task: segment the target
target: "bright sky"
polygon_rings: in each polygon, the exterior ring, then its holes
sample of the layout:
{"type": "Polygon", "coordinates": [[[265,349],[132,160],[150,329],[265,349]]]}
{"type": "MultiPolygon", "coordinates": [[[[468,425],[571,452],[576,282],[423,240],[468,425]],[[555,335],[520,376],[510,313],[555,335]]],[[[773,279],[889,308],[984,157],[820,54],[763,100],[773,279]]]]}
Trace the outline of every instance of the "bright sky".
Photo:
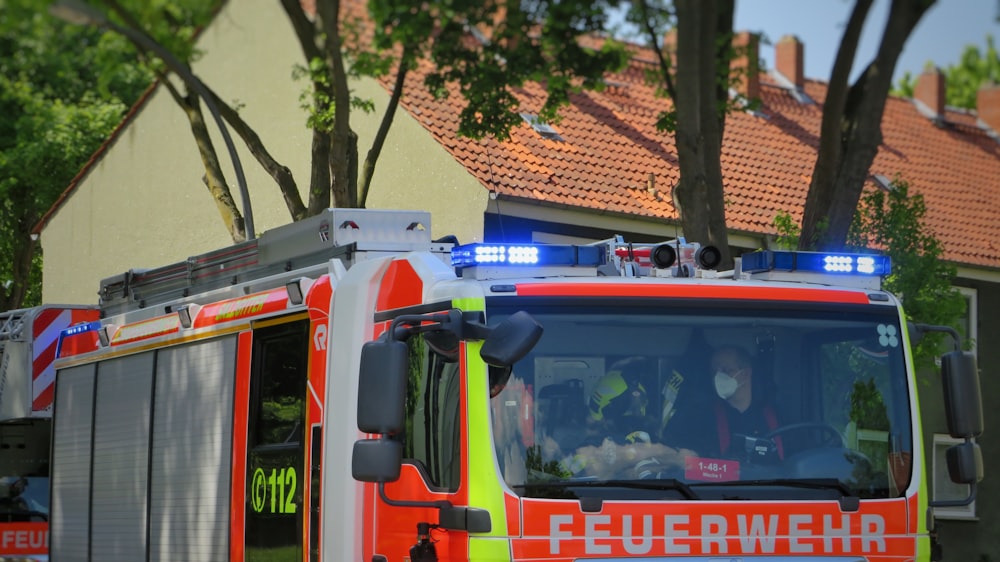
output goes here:
{"type": "MultiPolygon", "coordinates": [[[[761,46],[760,54],[768,69],[773,68],[773,44],[786,34],[795,34],[804,43],[805,75],[809,78],[827,81],[843,31],[854,4],[854,0],[736,0],[735,30],[761,31],[771,44],[761,46]]],[[[985,49],[987,33],[1000,43],[1000,0],[938,0],[923,17],[905,45],[895,71],[894,85],[906,70],[919,75],[928,59],[943,69],[958,61],[966,45],[973,44],[985,49]]],[[[852,79],[871,61],[877,49],[890,5],[890,0],[875,0],[868,17],[852,72],[852,79]]]]}

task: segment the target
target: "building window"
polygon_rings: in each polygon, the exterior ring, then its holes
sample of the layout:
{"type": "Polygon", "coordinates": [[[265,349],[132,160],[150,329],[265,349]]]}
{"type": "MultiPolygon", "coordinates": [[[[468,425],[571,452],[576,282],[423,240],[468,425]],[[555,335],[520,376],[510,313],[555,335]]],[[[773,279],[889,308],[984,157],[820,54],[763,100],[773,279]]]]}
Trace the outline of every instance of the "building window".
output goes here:
{"type": "MultiPolygon", "coordinates": [[[[969,494],[969,485],[954,483],[949,476],[946,459],[946,452],[948,448],[964,441],[945,434],[934,434],[933,439],[932,480],[932,497],[933,501],[948,500],[961,500],[967,498],[969,494]]],[[[974,501],[967,506],[935,508],[934,513],[936,518],[943,519],[970,520],[977,520],[974,501]]]]}
{"type": "Polygon", "coordinates": [[[956,287],[966,300],[966,309],[964,314],[959,320],[959,326],[963,336],[968,339],[971,343],[970,351],[976,352],[978,335],[977,330],[978,323],[977,312],[977,293],[976,289],[961,287],[956,287]]]}

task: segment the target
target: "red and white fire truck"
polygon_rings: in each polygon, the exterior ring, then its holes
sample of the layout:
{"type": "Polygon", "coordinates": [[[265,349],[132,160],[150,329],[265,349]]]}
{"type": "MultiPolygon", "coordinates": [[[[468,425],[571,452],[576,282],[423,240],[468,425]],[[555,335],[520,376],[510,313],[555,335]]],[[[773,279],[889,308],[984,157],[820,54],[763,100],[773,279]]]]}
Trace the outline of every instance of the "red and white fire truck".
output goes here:
{"type": "MultiPolygon", "coordinates": [[[[53,561],[220,560],[356,561],[653,559],[718,560],[770,559],[929,560],[936,550],[911,346],[914,336],[938,327],[909,325],[896,298],[878,287],[890,264],[883,256],[762,251],[744,255],[733,271],[713,271],[719,252],[680,240],[640,245],[612,239],[586,245],[458,244],[430,238],[430,216],[420,212],[331,209],[316,217],[269,231],[258,239],[153,270],[133,270],[101,282],[101,319],[63,332],[55,399],[50,547],[53,561]],[[747,408],[733,407],[737,396],[753,396],[747,408]],[[723,348],[735,364],[715,364],[723,348]]],[[[947,453],[951,479],[968,486],[970,502],[984,470],[975,437],[983,430],[976,360],[956,347],[941,358],[948,431],[963,440],[947,453]]]]}
{"type": "Polygon", "coordinates": [[[44,560],[47,554],[49,503],[49,463],[52,407],[55,376],[54,361],[61,332],[71,325],[99,319],[97,307],[65,306],[41,306],[0,313],[0,560],[44,560]]]}

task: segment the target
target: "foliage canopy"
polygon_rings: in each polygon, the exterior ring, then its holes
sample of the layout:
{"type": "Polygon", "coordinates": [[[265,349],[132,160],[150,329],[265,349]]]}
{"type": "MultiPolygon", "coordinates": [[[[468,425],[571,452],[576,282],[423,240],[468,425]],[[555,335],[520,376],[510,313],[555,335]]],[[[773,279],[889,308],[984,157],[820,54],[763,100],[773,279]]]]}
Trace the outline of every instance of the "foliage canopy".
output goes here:
{"type": "Polygon", "coordinates": [[[48,2],[41,0],[0,0],[0,80],[0,250],[0,309],[6,310],[40,304],[40,256],[35,253],[37,244],[30,236],[31,230],[89,158],[119,123],[127,109],[150,83],[150,76],[137,65],[121,38],[103,34],[97,30],[63,24],[44,13],[48,2]]]}
{"type": "MultiPolygon", "coordinates": [[[[885,288],[902,298],[904,308],[909,321],[958,327],[959,320],[965,312],[965,299],[951,283],[957,272],[955,265],[942,259],[944,248],[933,232],[922,224],[927,209],[921,194],[910,194],[908,183],[898,177],[892,181],[888,192],[878,189],[865,193],[849,233],[848,245],[857,249],[872,248],[881,250],[892,259],[892,274],[885,279],[885,288]]],[[[914,358],[918,366],[930,366],[940,353],[941,338],[933,334],[927,336],[914,347],[914,358]]]]}
{"type": "MultiPolygon", "coordinates": [[[[965,313],[966,304],[963,295],[951,284],[957,272],[955,265],[943,260],[943,245],[923,223],[927,208],[921,194],[910,194],[908,183],[898,177],[891,182],[888,192],[878,189],[866,192],[861,199],[861,204],[852,224],[847,243],[847,250],[863,252],[875,250],[889,256],[892,261],[892,274],[886,277],[883,287],[901,298],[907,319],[911,321],[959,328],[959,321],[965,313]]],[[[792,248],[799,247],[800,227],[787,213],[780,213],[773,219],[777,234],[776,242],[780,247],[792,248]]],[[[931,333],[914,347],[914,357],[918,366],[930,367],[941,351],[941,336],[931,333]]]]}

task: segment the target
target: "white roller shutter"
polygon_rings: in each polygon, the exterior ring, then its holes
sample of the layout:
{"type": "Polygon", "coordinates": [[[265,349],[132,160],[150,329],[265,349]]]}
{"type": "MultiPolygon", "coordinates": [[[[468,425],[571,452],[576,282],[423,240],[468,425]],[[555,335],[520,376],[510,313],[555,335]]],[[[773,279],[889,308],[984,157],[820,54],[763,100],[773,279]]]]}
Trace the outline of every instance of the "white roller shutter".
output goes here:
{"type": "Polygon", "coordinates": [[[154,353],[147,353],[110,360],[100,364],[97,373],[97,387],[94,416],[93,476],[91,546],[92,560],[106,562],[134,562],[146,559],[147,511],[147,489],[152,379],[154,353]]]}
{"type": "Polygon", "coordinates": [[[231,477],[232,402],[234,389],[236,337],[230,337],[161,351],[157,358],[157,368],[151,464],[150,521],[150,561],[212,562],[227,559],[229,554],[229,528],[231,477]]]}
{"type": "Polygon", "coordinates": [[[66,562],[86,562],[89,548],[89,516],[91,457],[91,439],[95,373],[94,364],[59,371],[56,384],[51,477],[52,493],[50,511],[50,559],[66,562]]]}

